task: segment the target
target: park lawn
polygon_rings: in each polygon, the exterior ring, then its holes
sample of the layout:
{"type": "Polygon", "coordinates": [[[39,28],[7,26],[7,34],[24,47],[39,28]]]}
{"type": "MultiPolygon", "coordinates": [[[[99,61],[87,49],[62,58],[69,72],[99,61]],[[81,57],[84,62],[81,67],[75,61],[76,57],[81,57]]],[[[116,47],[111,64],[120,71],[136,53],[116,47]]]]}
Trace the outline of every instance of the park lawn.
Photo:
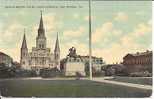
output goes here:
{"type": "Polygon", "coordinates": [[[150,90],[146,90],[134,88],[127,87],[115,85],[104,83],[100,83],[92,81],[86,80],[21,80],[17,79],[19,80],[1,80],[0,83],[0,88],[2,96],[24,97],[33,97],[31,96],[38,97],[148,97],[151,95],[152,91],[150,90]]]}
{"type": "Polygon", "coordinates": [[[126,82],[130,83],[139,84],[148,85],[152,85],[152,77],[121,77],[117,76],[111,79],[107,79],[109,80],[122,82],[126,82]]]}

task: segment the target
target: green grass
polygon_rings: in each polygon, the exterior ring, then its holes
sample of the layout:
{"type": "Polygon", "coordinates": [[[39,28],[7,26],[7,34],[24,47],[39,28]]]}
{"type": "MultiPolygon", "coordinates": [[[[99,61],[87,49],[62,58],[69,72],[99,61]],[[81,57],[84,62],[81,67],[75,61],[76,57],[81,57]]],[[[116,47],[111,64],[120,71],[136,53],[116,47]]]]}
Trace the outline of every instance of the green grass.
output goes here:
{"type": "Polygon", "coordinates": [[[6,81],[1,80],[0,82],[0,86],[1,94],[4,96],[24,97],[33,97],[31,96],[40,97],[147,97],[151,95],[151,90],[142,90],[140,89],[127,87],[114,85],[111,84],[101,83],[85,80],[4,80],[6,81]]]}
{"type": "Polygon", "coordinates": [[[107,79],[109,80],[116,81],[125,82],[139,84],[148,85],[152,85],[152,77],[146,77],[148,78],[142,77],[122,77],[116,76],[118,77],[114,77],[113,79],[107,79]]]}

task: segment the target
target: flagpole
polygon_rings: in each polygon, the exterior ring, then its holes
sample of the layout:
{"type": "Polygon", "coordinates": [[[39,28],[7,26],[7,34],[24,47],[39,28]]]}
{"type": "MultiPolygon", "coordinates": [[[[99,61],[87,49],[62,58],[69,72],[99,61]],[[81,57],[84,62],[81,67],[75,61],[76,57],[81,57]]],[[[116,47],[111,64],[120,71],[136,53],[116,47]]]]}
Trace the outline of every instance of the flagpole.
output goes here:
{"type": "Polygon", "coordinates": [[[89,0],[89,72],[90,80],[92,80],[92,46],[91,42],[92,40],[91,41],[92,37],[91,34],[92,36],[91,31],[91,0],[89,0]]]}

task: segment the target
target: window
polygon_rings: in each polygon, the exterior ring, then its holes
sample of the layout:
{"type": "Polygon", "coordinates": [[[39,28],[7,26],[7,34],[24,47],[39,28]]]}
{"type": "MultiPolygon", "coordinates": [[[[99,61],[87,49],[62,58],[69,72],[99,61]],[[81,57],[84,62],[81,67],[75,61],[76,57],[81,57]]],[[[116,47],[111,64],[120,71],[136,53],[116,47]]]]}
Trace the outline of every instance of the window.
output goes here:
{"type": "Polygon", "coordinates": [[[39,48],[41,48],[41,44],[39,44],[39,48]]]}
{"type": "Polygon", "coordinates": [[[31,61],[29,59],[29,65],[31,65],[31,61]]]}
{"type": "Polygon", "coordinates": [[[23,66],[25,63],[25,61],[23,61],[23,66]]]}
{"type": "Polygon", "coordinates": [[[79,58],[78,60],[77,58],[77,62],[80,62],[79,58]]]}
{"type": "Polygon", "coordinates": [[[100,62],[101,65],[103,63],[101,59],[100,62]]]}

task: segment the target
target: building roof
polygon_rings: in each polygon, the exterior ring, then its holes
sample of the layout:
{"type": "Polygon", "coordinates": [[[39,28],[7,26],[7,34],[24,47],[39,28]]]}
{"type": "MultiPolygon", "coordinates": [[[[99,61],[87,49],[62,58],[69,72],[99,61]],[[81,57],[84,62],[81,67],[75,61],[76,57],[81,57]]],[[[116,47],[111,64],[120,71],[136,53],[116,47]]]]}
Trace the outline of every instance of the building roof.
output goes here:
{"type": "Polygon", "coordinates": [[[126,57],[134,57],[147,55],[152,54],[152,51],[148,51],[148,50],[145,52],[138,52],[134,54],[132,54],[128,53],[125,57],[124,55],[124,59],[126,57]]]}
{"type": "Polygon", "coordinates": [[[3,55],[1,56],[6,56],[12,58],[10,56],[2,52],[0,52],[0,56],[3,55]]]}
{"type": "Polygon", "coordinates": [[[139,56],[144,55],[152,54],[152,51],[148,51],[148,50],[145,52],[139,52],[141,53],[138,52],[134,54],[131,55],[135,56],[139,56]]]}

